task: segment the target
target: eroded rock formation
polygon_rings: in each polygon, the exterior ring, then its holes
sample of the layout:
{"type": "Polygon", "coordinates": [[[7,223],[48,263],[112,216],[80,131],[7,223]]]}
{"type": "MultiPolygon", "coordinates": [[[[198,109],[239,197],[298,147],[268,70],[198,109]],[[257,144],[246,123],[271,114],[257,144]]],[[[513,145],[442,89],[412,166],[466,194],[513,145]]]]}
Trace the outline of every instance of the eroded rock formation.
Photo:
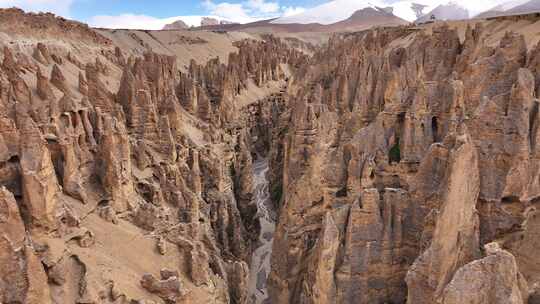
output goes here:
{"type": "Polygon", "coordinates": [[[276,39],[240,41],[225,64],[216,58],[203,65],[193,61],[187,69],[178,70],[176,57],[148,51],[141,56],[124,57],[123,52],[110,41],[84,26],[47,15],[25,14],[17,10],[0,11],[7,18],[19,17],[72,31],[66,40],[77,34],[99,52],[81,53],[78,49],[42,42],[30,46],[5,46],[0,69],[0,245],[0,303],[246,303],[250,256],[256,242],[259,228],[252,204],[253,188],[252,179],[252,128],[262,129],[262,122],[253,121],[243,109],[253,103],[263,104],[266,97],[286,84],[286,74],[307,57],[276,39]],[[244,96],[254,89],[266,92],[253,100],[244,96]]]}
{"type": "Polygon", "coordinates": [[[273,171],[282,176],[276,180],[281,211],[274,242],[270,283],[271,299],[277,303],[527,303],[530,294],[536,294],[537,275],[532,257],[527,252],[534,251],[535,204],[538,197],[536,149],[537,127],[537,47],[528,48],[523,35],[507,32],[497,38],[479,23],[464,30],[443,24],[431,27],[430,31],[405,27],[381,29],[334,37],[310,59],[309,65],[299,70],[292,86],[289,108],[281,117],[289,122],[281,143],[273,145],[284,158],[273,171]],[[474,280],[475,284],[465,287],[466,280],[474,280]]]}
{"type": "MultiPolygon", "coordinates": [[[[2,49],[0,71],[0,303],[249,303],[248,282],[252,254],[261,236],[258,209],[254,202],[253,162],[267,159],[270,198],[279,216],[274,238],[269,283],[270,303],[442,303],[538,303],[540,298],[539,235],[540,161],[539,132],[540,46],[532,36],[502,30],[512,22],[480,21],[477,25],[443,24],[382,28],[334,36],[327,44],[317,47],[302,42],[265,36],[234,42],[235,53],[203,62],[181,58],[155,51],[143,34],[163,44],[175,31],[152,33],[131,32],[122,37],[47,14],[26,14],[16,9],[0,10],[2,49]],[[128,37],[137,45],[132,51],[115,44],[128,37]]],[[[201,52],[206,46],[189,45],[201,52]]]]}

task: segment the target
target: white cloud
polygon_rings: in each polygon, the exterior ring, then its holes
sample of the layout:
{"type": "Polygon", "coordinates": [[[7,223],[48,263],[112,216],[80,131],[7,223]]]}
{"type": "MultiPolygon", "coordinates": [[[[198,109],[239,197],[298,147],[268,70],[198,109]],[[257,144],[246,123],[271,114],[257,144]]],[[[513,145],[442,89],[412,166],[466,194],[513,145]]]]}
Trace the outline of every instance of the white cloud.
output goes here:
{"type": "Polygon", "coordinates": [[[306,11],[306,9],[302,7],[287,7],[285,6],[281,8],[283,12],[282,15],[283,17],[287,17],[295,15],[300,14],[306,11]]]}
{"type": "Polygon", "coordinates": [[[166,25],[178,20],[181,20],[189,26],[200,26],[202,18],[207,17],[213,18],[219,20],[224,20],[216,16],[179,16],[167,18],[158,18],[146,15],[126,14],[113,16],[107,15],[92,16],[88,22],[90,26],[96,27],[120,29],[135,29],[156,30],[160,30],[166,25]]]}
{"type": "MultiPolygon", "coordinates": [[[[241,23],[245,23],[254,22],[259,20],[276,18],[280,16],[297,14],[303,12],[305,9],[301,7],[296,7],[280,6],[279,0],[245,0],[239,3],[221,2],[216,2],[212,0],[204,0],[200,3],[205,11],[209,12],[207,16],[215,19],[241,23]]],[[[91,17],[87,22],[94,27],[133,29],[142,29],[155,30],[162,29],[165,25],[173,22],[180,19],[190,26],[200,26],[201,20],[203,16],[179,16],[167,18],[158,18],[146,15],[141,15],[129,13],[118,15],[101,15],[91,17]]],[[[42,2],[48,0],[38,0],[42,2]]]]}
{"type": "Polygon", "coordinates": [[[68,18],[70,14],[70,10],[73,0],[0,0],[0,6],[5,8],[10,7],[17,7],[22,9],[26,11],[39,12],[51,12],[68,18]]]}
{"type": "Polygon", "coordinates": [[[217,4],[210,0],[206,0],[202,5],[212,14],[234,22],[246,23],[255,21],[257,17],[253,17],[248,14],[249,10],[247,10],[243,4],[237,3],[230,3],[226,2],[218,3],[217,4]]]}
{"type": "Polygon", "coordinates": [[[303,11],[303,8],[299,7],[281,7],[278,1],[258,0],[248,0],[238,3],[221,2],[217,3],[212,0],[206,0],[202,2],[204,8],[205,8],[212,14],[233,21],[243,23],[251,22],[259,20],[275,18],[286,14],[290,14],[303,11]]]}
{"type": "Polygon", "coordinates": [[[279,3],[275,2],[265,2],[265,0],[250,0],[245,3],[245,7],[246,6],[252,10],[267,14],[270,13],[278,13],[280,9],[279,3]]]}
{"type": "Polygon", "coordinates": [[[89,20],[89,24],[94,27],[116,28],[129,29],[145,29],[154,30],[161,29],[167,23],[162,19],[144,15],[126,14],[121,15],[115,16],[104,15],[94,16],[89,20]]]}

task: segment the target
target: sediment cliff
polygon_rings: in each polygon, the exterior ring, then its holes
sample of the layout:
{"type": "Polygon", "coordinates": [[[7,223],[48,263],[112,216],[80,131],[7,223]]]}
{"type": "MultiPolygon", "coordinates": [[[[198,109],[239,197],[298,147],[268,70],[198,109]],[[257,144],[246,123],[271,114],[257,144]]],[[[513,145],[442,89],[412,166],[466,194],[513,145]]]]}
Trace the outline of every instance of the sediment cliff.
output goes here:
{"type": "Polygon", "coordinates": [[[241,33],[217,33],[201,31],[141,31],[96,29],[49,14],[28,14],[16,9],[0,10],[0,164],[0,303],[254,303],[479,303],[540,303],[540,278],[537,204],[540,200],[539,100],[540,88],[540,27],[536,16],[390,27],[334,35],[325,45],[315,46],[294,38],[285,39],[241,33]],[[275,235],[268,235],[275,222],[275,235]]]}
{"type": "MultiPolygon", "coordinates": [[[[47,14],[27,14],[15,9],[0,11],[4,17],[25,19],[28,23],[2,29],[5,36],[0,74],[0,222],[2,226],[0,248],[0,303],[245,303],[250,260],[260,228],[253,199],[252,128],[263,128],[248,116],[247,108],[270,98],[286,86],[288,74],[306,58],[276,39],[240,40],[230,37],[230,48],[234,50],[223,63],[218,57],[204,63],[192,59],[188,66],[177,67],[185,58],[154,52],[151,48],[122,50],[115,41],[88,27],[47,14]],[[34,26],[43,32],[43,40],[37,37],[34,26]]],[[[128,35],[135,42],[141,34],[135,31],[128,35]]],[[[218,35],[202,33],[208,39],[218,35]]]]}
{"type": "Polygon", "coordinates": [[[536,260],[530,253],[535,251],[536,205],[540,196],[538,132],[538,46],[530,38],[530,32],[506,31],[503,24],[492,21],[386,28],[336,36],[313,56],[308,64],[298,72],[289,103],[288,127],[282,140],[282,177],[280,182],[280,213],[274,241],[269,289],[274,303],[526,303],[536,303],[538,279],[536,260]]]}

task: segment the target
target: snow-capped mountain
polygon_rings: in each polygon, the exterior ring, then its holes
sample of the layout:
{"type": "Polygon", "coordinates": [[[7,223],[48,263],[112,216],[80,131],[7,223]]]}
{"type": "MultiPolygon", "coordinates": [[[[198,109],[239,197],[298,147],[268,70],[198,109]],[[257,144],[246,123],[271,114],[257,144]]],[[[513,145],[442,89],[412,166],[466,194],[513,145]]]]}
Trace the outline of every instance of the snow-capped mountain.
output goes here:
{"type": "MultiPolygon", "coordinates": [[[[462,7],[461,12],[467,10],[466,6],[455,1],[449,2],[446,0],[404,0],[391,2],[387,0],[334,0],[307,10],[300,14],[278,18],[272,23],[283,24],[297,23],[302,24],[316,23],[323,24],[332,24],[349,18],[355,12],[367,8],[371,8],[393,13],[396,16],[408,21],[414,21],[437,9],[437,15],[443,16],[451,18],[455,16],[461,18],[464,14],[455,14],[462,7]]],[[[466,4],[468,0],[457,0],[466,4]]]]}
{"type": "Polygon", "coordinates": [[[522,14],[526,13],[539,12],[540,10],[540,0],[530,0],[530,1],[516,5],[511,8],[506,10],[505,13],[508,14],[522,14]]]}
{"type": "Polygon", "coordinates": [[[442,20],[459,20],[468,19],[470,16],[470,12],[464,7],[456,3],[452,2],[446,4],[442,4],[436,7],[432,10],[417,19],[416,22],[425,22],[431,19],[442,20]]]}
{"type": "Polygon", "coordinates": [[[306,24],[315,23],[327,25],[339,22],[351,17],[354,12],[367,8],[372,8],[376,9],[379,7],[386,7],[382,1],[362,1],[340,0],[335,0],[315,7],[299,14],[286,17],[282,17],[275,20],[271,23],[280,24],[292,24],[290,23],[306,24]]]}
{"type": "Polygon", "coordinates": [[[530,1],[531,0],[513,0],[498,5],[490,9],[490,11],[497,11],[504,12],[508,10],[512,9],[516,7],[524,4],[530,1]]]}
{"type": "Polygon", "coordinates": [[[540,12],[540,0],[512,0],[495,6],[488,10],[476,16],[476,17],[481,18],[493,17],[498,16],[507,15],[522,14],[536,12],[540,12]]]}
{"type": "Polygon", "coordinates": [[[510,1],[500,0],[409,0],[393,1],[389,0],[334,0],[304,11],[299,14],[276,19],[271,23],[280,24],[293,24],[291,23],[304,24],[317,23],[326,25],[342,21],[348,18],[356,11],[369,8],[391,12],[398,17],[411,22],[416,21],[420,22],[429,20],[432,16],[439,20],[457,20],[470,18],[486,12],[486,9],[495,10],[499,13],[503,13],[514,11],[521,13],[536,10],[540,10],[540,0],[512,0],[510,1]]]}
{"type": "Polygon", "coordinates": [[[392,4],[393,10],[393,14],[405,20],[412,22],[423,16],[428,12],[432,10],[437,6],[429,1],[413,1],[406,0],[402,1],[399,1],[392,4]]]}

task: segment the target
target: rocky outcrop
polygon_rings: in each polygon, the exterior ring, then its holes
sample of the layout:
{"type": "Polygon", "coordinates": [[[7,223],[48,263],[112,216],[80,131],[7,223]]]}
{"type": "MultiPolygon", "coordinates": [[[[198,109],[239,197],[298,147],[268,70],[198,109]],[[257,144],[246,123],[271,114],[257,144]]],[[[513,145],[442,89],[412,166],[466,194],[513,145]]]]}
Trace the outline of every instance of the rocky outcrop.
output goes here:
{"type": "MultiPolygon", "coordinates": [[[[4,48],[0,70],[0,303],[238,303],[265,300],[249,292],[252,285],[262,293],[269,291],[271,303],[535,303],[539,297],[540,271],[537,259],[539,226],[537,205],[540,194],[538,139],[539,46],[531,46],[529,35],[502,32],[497,20],[465,28],[451,24],[382,28],[333,36],[325,46],[316,47],[270,37],[235,42],[236,51],[225,60],[215,58],[202,63],[153,52],[152,45],[142,40],[143,33],[166,45],[169,33],[129,32],[140,39],[145,51],[124,49],[85,26],[45,14],[25,14],[15,9],[0,11],[0,31],[12,40],[4,48]],[[263,214],[273,220],[272,207],[278,212],[274,239],[261,228],[261,206],[256,204],[256,189],[271,200],[263,214]],[[258,255],[256,261],[265,261],[262,269],[250,258],[260,239],[272,244],[271,270],[265,287],[268,260],[258,255]],[[266,178],[252,175],[263,157],[270,167],[266,178]],[[251,268],[258,278],[249,277],[251,268]]],[[[117,40],[118,33],[99,31],[117,40]]]]}
{"type": "Polygon", "coordinates": [[[288,112],[281,116],[287,123],[286,134],[275,145],[273,155],[283,154],[283,162],[275,162],[277,175],[281,171],[280,216],[273,245],[272,272],[269,277],[271,298],[276,303],[416,303],[457,303],[526,302],[528,295],[520,272],[530,286],[538,281],[529,256],[520,259],[521,252],[534,251],[535,211],[529,207],[538,188],[535,183],[534,139],[536,135],[536,50],[528,51],[524,36],[509,32],[496,38],[481,25],[468,26],[461,41],[458,29],[443,23],[428,31],[401,27],[332,37],[327,47],[316,52],[308,65],[294,75],[288,112]],[[498,271],[486,270],[479,282],[494,281],[501,285],[501,293],[470,294],[465,287],[461,292],[453,283],[464,279],[463,271],[472,265],[482,264],[482,246],[496,240],[502,242],[518,266],[507,263],[499,276],[487,275],[498,271]],[[320,245],[325,243],[330,215],[337,230],[324,258],[320,260],[320,245]]]}
{"type": "Polygon", "coordinates": [[[444,289],[441,303],[449,304],[452,303],[528,303],[528,292],[527,283],[519,271],[513,255],[506,251],[500,248],[499,244],[495,243],[485,244],[486,257],[472,262],[460,268],[455,274],[452,280],[444,289]],[[474,277],[474,281],[469,279],[474,277]]]}
{"type": "Polygon", "coordinates": [[[66,82],[66,79],[58,65],[54,64],[52,70],[50,80],[53,85],[63,93],[65,94],[69,94],[70,92],[66,82]]]}
{"type": "Polygon", "coordinates": [[[5,188],[0,188],[0,224],[2,231],[0,242],[0,258],[1,262],[0,270],[3,275],[0,281],[0,298],[2,302],[11,303],[52,303],[50,300],[50,293],[47,283],[47,276],[26,237],[25,227],[13,194],[5,188]]]}
{"type": "Polygon", "coordinates": [[[113,209],[118,212],[126,211],[129,203],[134,200],[134,188],[131,173],[132,169],[131,164],[131,149],[127,132],[124,126],[113,118],[106,116],[98,118],[103,120],[101,121],[102,128],[100,138],[101,149],[100,154],[100,158],[102,162],[101,176],[101,181],[106,192],[110,197],[110,199],[113,203],[113,209]]]}
{"type": "Polygon", "coordinates": [[[52,90],[50,82],[48,78],[44,76],[41,72],[39,69],[36,75],[37,79],[37,94],[42,100],[51,101],[56,99],[56,98],[52,90]]]}
{"type": "Polygon", "coordinates": [[[183,291],[180,282],[178,278],[179,274],[177,273],[165,270],[161,270],[161,280],[156,279],[153,275],[149,274],[144,274],[141,280],[141,285],[150,292],[157,294],[161,298],[167,303],[176,303],[182,295],[183,291]]]}
{"type": "Polygon", "coordinates": [[[181,20],[178,20],[174,22],[166,25],[163,28],[163,30],[184,30],[189,28],[189,27],[185,22],[181,20]]]}
{"type": "Polygon", "coordinates": [[[443,197],[442,205],[437,219],[430,246],[415,262],[410,268],[406,279],[409,291],[407,299],[408,303],[434,303],[441,296],[443,289],[450,281],[459,267],[479,257],[479,221],[477,211],[475,207],[478,199],[480,180],[478,169],[478,156],[468,133],[465,129],[463,134],[456,135],[455,146],[450,153],[448,178],[446,182],[447,188],[443,197]]]}
{"type": "Polygon", "coordinates": [[[30,219],[30,226],[35,227],[42,228],[49,231],[57,228],[60,189],[51,158],[51,155],[45,141],[34,121],[29,116],[19,118],[17,123],[21,136],[26,139],[20,143],[20,163],[22,182],[22,189],[24,201],[24,205],[30,219]]]}
{"type": "Polygon", "coordinates": [[[0,23],[4,32],[16,34],[34,38],[43,39],[43,38],[58,39],[61,37],[67,37],[81,41],[103,45],[111,45],[112,41],[106,38],[90,28],[88,25],[63,18],[50,13],[26,13],[22,10],[14,7],[0,10],[2,17],[0,23]]]}
{"type": "Polygon", "coordinates": [[[218,25],[220,24],[219,20],[215,19],[216,18],[207,17],[203,17],[201,20],[201,26],[209,26],[218,25]]]}
{"type": "MultiPolygon", "coordinates": [[[[291,63],[304,61],[306,57],[276,39],[242,42],[227,64],[215,58],[203,66],[193,61],[187,70],[178,71],[177,58],[148,51],[141,56],[126,58],[120,49],[96,37],[80,36],[80,40],[90,46],[83,51],[52,39],[25,48],[17,44],[5,48],[0,73],[0,221],[0,277],[0,302],[13,303],[202,303],[246,303],[250,256],[258,235],[259,225],[252,209],[253,186],[250,182],[252,167],[252,147],[251,128],[263,128],[247,117],[246,105],[258,100],[236,101],[247,94],[247,89],[267,90],[266,86],[276,88],[260,95],[261,103],[270,92],[279,90],[291,63]]],[[[23,19],[34,18],[48,27],[40,30],[48,34],[59,28],[73,31],[63,37],[71,41],[73,35],[87,35],[84,29],[49,15],[22,15],[23,19]]],[[[19,10],[7,10],[3,15],[19,14],[19,10]]]]}

